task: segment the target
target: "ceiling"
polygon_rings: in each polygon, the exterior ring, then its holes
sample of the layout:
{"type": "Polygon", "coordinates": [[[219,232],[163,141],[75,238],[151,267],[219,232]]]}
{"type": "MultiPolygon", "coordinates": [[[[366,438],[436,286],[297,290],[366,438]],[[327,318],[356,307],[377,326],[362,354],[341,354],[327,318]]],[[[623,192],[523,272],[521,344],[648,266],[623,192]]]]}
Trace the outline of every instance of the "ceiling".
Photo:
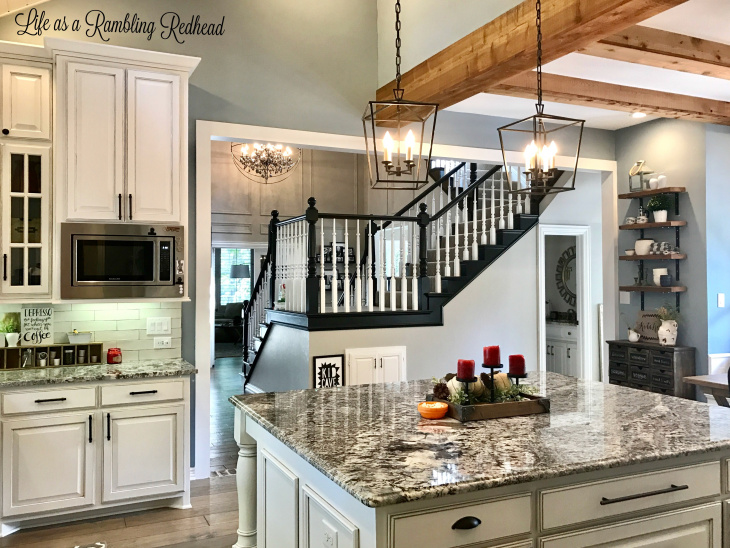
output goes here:
{"type": "MultiPolygon", "coordinates": [[[[543,67],[545,73],[692,96],[730,101],[730,81],[726,80],[596,57],[576,53],[572,53],[543,67]]],[[[645,26],[722,43],[730,44],[730,0],[690,0],[684,4],[666,11],[641,23],[645,26]]],[[[450,111],[514,118],[520,118],[533,114],[535,100],[480,93],[446,109],[450,111]]],[[[628,112],[546,102],[546,112],[564,116],[585,119],[587,127],[610,130],[620,129],[648,121],[654,117],[634,118],[628,112]]]]}

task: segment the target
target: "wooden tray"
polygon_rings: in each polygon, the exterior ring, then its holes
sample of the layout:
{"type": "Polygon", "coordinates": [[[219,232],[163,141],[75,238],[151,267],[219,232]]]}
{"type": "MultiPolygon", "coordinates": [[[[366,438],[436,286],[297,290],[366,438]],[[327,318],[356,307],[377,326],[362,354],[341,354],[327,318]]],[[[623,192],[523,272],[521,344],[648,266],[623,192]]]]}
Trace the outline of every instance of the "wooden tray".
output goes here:
{"type": "Polygon", "coordinates": [[[544,397],[521,393],[528,400],[515,402],[489,403],[479,403],[472,405],[461,405],[452,403],[448,401],[435,398],[432,393],[427,395],[427,401],[436,401],[447,403],[449,407],[448,416],[463,422],[479,420],[484,420],[545,413],[549,413],[550,409],[550,400],[544,397]]]}

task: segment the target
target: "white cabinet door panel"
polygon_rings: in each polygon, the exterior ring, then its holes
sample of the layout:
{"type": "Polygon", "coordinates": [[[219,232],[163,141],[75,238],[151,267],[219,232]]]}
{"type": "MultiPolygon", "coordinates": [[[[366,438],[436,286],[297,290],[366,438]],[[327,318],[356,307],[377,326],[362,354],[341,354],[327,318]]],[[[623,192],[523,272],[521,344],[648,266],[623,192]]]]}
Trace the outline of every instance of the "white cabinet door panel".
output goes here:
{"type": "Polygon", "coordinates": [[[94,484],[95,440],[90,435],[90,414],[82,413],[26,420],[12,420],[3,422],[3,516],[9,516],[50,511],[94,504],[94,484]]]}
{"type": "Polygon", "coordinates": [[[348,361],[348,367],[346,383],[349,385],[368,384],[375,382],[376,369],[377,365],[375,356],[352,356],[348,361]]]}
{"type": "Polygon", "coordinates": [[[374,347],[371,348],[346,349],[345,353],[347,366],[347,376],[346,381],[348,385],[372,383],[399,382],[406,380],[406,347],[374,347]]]}
{"type": "Polygon", "coordinates": [[[378,382],[388,383],[393,382],[398,382],[405,379],[401,379],[401,371],[403,359],[403,355],[399,352],[392,354],[386,353],[380,354],[380,366],[378,382]]]}
{"type": "Polygon", "coordinates": [[[298,503],[299,491],[299,478],[269,453],[265,450],[261,450],[259,461],[258,481],[259,495],[258,504],[259,510],[257,518],[259,535],[258,539],[260,548],[298,547],[299,513],[298,503]]]}
{"type": "Polygon", "coordinates": [[[127,74],[128,152],[127,163],[128,203],[127,220],[165,222],[180,221],[180,77],[175,75],[129,70],[127,74]]]}
{"type": "Polygon", "coordinates": [[[75,63],[69,63],[67,72],[68,84],[68,135],[67,184],[68,218],[83,220],[119,220],[125,216],[124,183],[124,145],[125,69],[75,63]]]}
{"type": "Polygon", "coordinates": [[[111,410],[103,415],[105,431],[103,460],[104,468],[103,502],[119,500],[148,495],[179,492],[184,489],[184,405],[177,405],[157,408],[126,408],[122,410],[111,410]]]}
{"type": "Polygon", "coordinates": [[[2,68],[2,128],[9,131],[8,136],[12,137],[38,139],[51,139],[50,116],[50,105],[51,77],[49,68],[34,67],[5,64],[2,68]]]}

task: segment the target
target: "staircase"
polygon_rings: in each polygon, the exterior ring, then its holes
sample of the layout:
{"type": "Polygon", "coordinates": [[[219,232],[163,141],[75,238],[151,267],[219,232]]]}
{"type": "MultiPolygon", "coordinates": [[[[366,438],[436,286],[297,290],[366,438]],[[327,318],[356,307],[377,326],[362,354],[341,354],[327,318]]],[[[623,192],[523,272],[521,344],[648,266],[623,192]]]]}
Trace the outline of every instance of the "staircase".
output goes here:
{"type": "Polygon", "coordinates": [[[507,179],[501,167],[451,162],[431,169],[432,183],[394,216],[332,214],[319,212],[312,197],[305,215],[280,221],[277,212],[272,212],[267,255],[250,300],[244,303],[243,318],[244,328],[243,375],[247,384],[266,345],[269,321],[310,330],[325,330],[443,325],[443,307],[538,223],[538,202],[510,197],[507,179]],[[341,282],[332,281],[335,266],[341,282]],[[283,303],[277,303],[280,292],[286,297],[283,303]],[[344,247],[344,253],[331,252],[344,247]],[[354,256],[347,252],[354,247],[354,256]]]}

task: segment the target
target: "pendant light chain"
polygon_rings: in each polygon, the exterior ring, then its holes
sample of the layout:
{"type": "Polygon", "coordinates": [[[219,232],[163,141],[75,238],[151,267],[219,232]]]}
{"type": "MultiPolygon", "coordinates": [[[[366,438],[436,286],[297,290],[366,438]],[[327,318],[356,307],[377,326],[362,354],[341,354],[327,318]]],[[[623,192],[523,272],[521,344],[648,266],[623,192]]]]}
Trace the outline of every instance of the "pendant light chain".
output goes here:
{"type": "Polygon", "coordinates": [[[537,66],[536,70],[537,74],[537,92],[538,102],[536,105],[537,114],[542,115],[544,111],[544,107],[542,98],[543,94],[542,89],[542,42],[541,19],[541,0],[536,0],[536,18],[537,40],[537,66]]]}
{"type": "Polygon", "coordinates": [[[401,23],[400,19],[401,5],[400,0],[397,0],[395,6],[395,11],[396,19],[395,23],[396,37],[395,43],[396,47],[396,88],[394,89],[394,93],[396,100],[402,100],[404,91],[401,87],[401,55],[400,51],[401,45],[401,36],[400,38],[401,23]]]}

